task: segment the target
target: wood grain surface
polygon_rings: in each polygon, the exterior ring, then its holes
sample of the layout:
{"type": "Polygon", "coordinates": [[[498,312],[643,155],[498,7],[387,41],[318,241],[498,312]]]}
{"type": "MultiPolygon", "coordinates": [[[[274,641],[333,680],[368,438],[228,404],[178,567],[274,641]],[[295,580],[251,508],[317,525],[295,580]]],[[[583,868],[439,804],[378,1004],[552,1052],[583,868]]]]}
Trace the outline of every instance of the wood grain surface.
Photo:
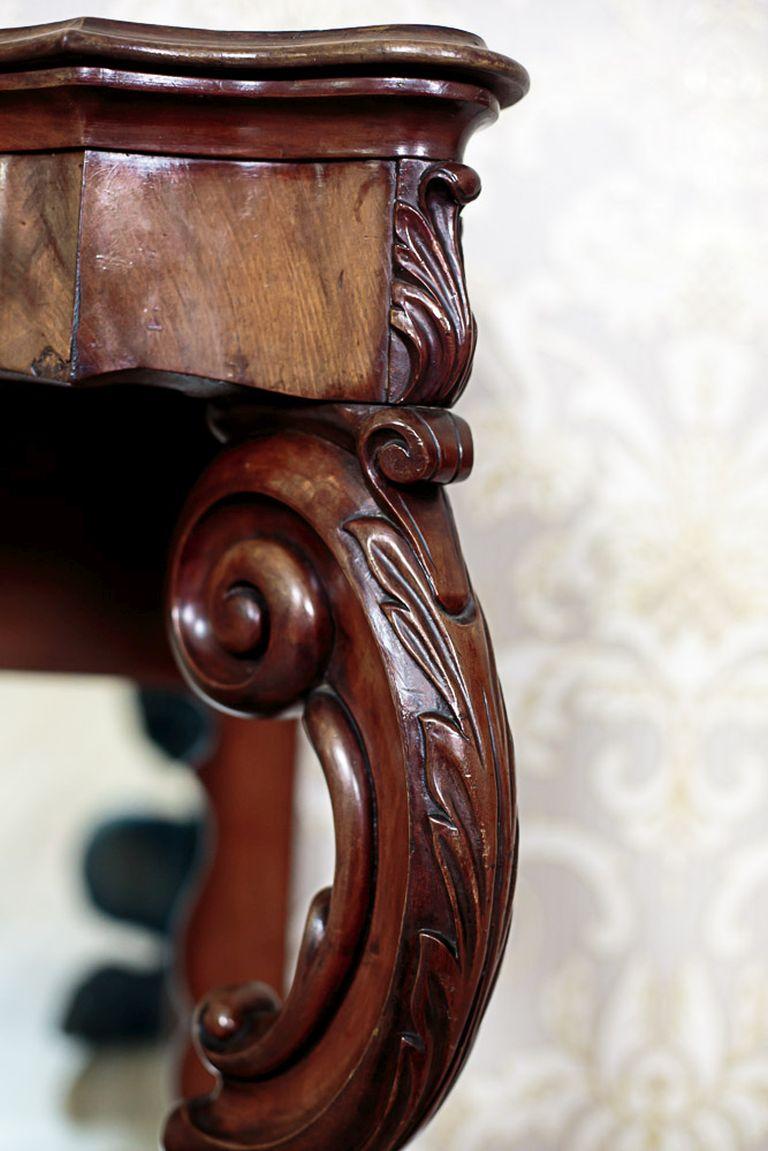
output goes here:
{"type": "Polygon", "coordinates": [[[68,377],[74,308],[78,225],[83,157],[75,152],[38,156],[0,155],[0,368],[10,371],[56,379],[68,377]]]}
{"type": "Polygon", "coordinates": [[[302,701],[306,729],[326,778],[334,815],[336,858],[333,886],[319,891],[310,905],[292,987],[284,1001],[264,983],[249,981],[209,992],[197,1012],[197,1048],[222,1077],[213,1094],[181,1104],[165,1129],[166,1151],[397,1151],[437,1109],[464,1064],[494,985],[509,928],[518,844],[512,746],[486,625],[473,593],[443,487],[468,475],[472,460],[471,436],[465,423],[444,410],[348,404],[273,410],[254,439],[251,417],[234,412],[228,430],[243,437],[216,459],[190,495],[172,553],[168,587],[170,631],[178,663],[193,686],[213,703],[245,715],[270,715],[302,701]]]}
{"type": "Polygon", "coordinates": [[[81,65],[21,72],[0,72],[0,151],[26,152],[64,148],[89,148],[171,155],[215,156],[244,159],[352,159],[419,155],[435,159],[460,158],[470,134],[497,118],[499,104],[492,92],[482,86],[430,77],[335,76],[277,80],[147,74],[81,65]]]}
{"type": "Polygon", "coordinates": [[[76,339],[76,377],[137,368],[196,375],[312,397],[384,398],[386,386],[393,168],[386,162],[302,165],[233,163],[88,153],[86,160],[80,265],[79,328],[76,339]]]}
{"type": "Polygon", "coordinates": [[[430,74],[437,70],[447,78],[464,78],[490,88],[504,107],[520,98],[527,89],[527,71],[514,61],[488,49],[481,37],[458,29],[426,25],[392,25],[296,32],[233,32],[167,27],[83,17],[51,24],[0,31],[0,65],[4,69],[37,66],[60,62],[112,64],[122,62],[139,63],[143,72],[181,72],[299,75],[360,73],[366,71],[390,76],[430,74]]]}
{"type": "MultiPolygon", "coordinates": [[[[328,784],[337,839],[334,881],[311,901],[290,991],[280,997],[289,779],[271,779],[260,800],[248,789],[245,730],[206,781],[226,837],[192,922],[187,976],[203,999],[196,1018],[196,1047],[220,1078],[214,1093],[180,1103],[164,1132],[167,1151],[347,1151],[398,1151],[436,1111],[463,1067],[492,991],[509,930],[518,849],[513,752],[488,632],[470,584],[444,486],[469,474],[473,452],[468,427],[441,406],[451,404],[468,380],[476,340],[460,245],[460,209],[480,191],[477,175],[459,163],[469,134],[526,91],[526,72],[467,33],[417,26],[292,34],[210,33],[85,19],[0,33],[0,154],[0,179],[0,373],[22,378],[6,390],[0,504],[5,664],[167,674],[167,647],[158,636],[163,560],[182,496],[192,488],[170,551],[166,614],[178,667],[200,696],[222,709],[250,717],[275,716],[298,705],[328,784]],[[271,968],[259,964],[262,937],[247,918],[255,885],[248,839],[278,827],[281,887],[262,888],[275,910],[271,968]],[[161,384],[222,397],[206,428],[204,404],[161,392],[161,384]],[[122,397],[122,388],[45,388],[41,381],[148,384],[122,397]],[[232,442],[213,463],[210,430],[232,442]]],[[[292,734],[272,762],[290,774],[292,734]]],[[[186,1089],[209,1082],[187,1059],[186,1089]]]]}

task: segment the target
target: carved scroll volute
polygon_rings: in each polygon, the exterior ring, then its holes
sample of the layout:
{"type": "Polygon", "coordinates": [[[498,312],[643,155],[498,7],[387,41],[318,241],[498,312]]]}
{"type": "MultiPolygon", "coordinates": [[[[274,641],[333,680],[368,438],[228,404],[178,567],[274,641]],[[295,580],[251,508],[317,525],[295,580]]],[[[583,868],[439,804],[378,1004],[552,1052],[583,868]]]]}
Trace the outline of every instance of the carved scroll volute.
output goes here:
{"type": "Polygon", "coordinates": [[[496,976],[509,925],[517,848],[511,745],[487,631],[466,574],[443,484],[466,475],[472,452],[467,427],[446,411],[336,408],[304,411],[289,424],[273,414],[259,438],[228,448],[203,478],[190,499],[174,549],[170,580],[171,634],[180,664],[196,687],[221,706],[258,715],[303,698],[306,724],[332,791],[338,859],[333,887],[316,897],[309,916],[294,983],[284,1005],[261,984],[215,992],[198,1012],[198,1047],[222,1079],[215,1095],[186,1103],[171,1118],[165,1135],[168,1151],[281,1148],[285,1151],[390,1151],[403,1145],[445,1097],[467,1054],[496,976]]]}
{"type": "Polygon", "coordinates": [[[462,207],[479,195],[481,185],[477,173],[465,165],[453,162],[431,164],[416,160],[404,160],[399,163],[393,226],[394,231],[389,384],[389,400],[448,406],[458,398],[469,379],[476,342],[476,322],[469,305],[461,244],[460,214],[462,207]]]}

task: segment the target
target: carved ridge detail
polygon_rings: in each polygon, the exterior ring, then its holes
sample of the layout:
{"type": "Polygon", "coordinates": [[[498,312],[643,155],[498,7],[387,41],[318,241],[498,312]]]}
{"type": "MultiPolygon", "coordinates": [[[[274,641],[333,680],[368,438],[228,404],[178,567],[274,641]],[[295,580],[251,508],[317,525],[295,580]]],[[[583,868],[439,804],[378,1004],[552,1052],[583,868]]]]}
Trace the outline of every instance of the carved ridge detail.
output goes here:
{"type": "Polygon", "coordinates": [[[390,350],[389,401],[411,402],[448,405],[457,399],[469,380],[476,342],[476,322],[469,304],[461,245],[460,209],[479,195],[481,185],[477,173],[466,165],[450,162],[429,165],[417,160],[400,161],[393,224],[394,236],[390,350]]]}
{"type": "Polygon", "coordinates": [[[291,992],[282,1006],[270,990],[257,984],[213,994],[198,1012],[198,1049],[222,1077],[218,1093],[183,1105],[168,1122],[167,1151],[282,1148],[286,1151],[335,1151],[339,1146],[381,1151],[402,1147],[440,1104],[466,1059],[497,973],[510,922],[517,841],[512,749],[487,630],[467,577],[443,484],[468,473],[472,444],[466,424],[443,410],[328,407],[292,419],[274,414],[257,438],[225,450],[193,493],[174,548],[170,584],[173,643],[182,668],[198,690],[214,701],[246,714],[270,714],[295,699],[305,699],[305,722],[332,792],[338,858],[333,886],[313,900],[291,992]],[[272,663],[289,643],[291,655],[275,692],[272,663]]]}

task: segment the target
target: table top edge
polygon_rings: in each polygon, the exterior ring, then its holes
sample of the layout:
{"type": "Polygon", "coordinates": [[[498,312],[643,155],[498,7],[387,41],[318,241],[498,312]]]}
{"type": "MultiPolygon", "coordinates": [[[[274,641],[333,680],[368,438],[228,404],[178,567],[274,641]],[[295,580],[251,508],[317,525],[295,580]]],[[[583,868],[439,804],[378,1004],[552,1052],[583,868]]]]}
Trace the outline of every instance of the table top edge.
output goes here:
{"type": "Polygon", "coordinates": [[[434,75],[467,79],[490,89],[504,108],[520,99],[528,89],[528,75],[524,68],[511,58],[489,50],[481,38],[463,30],[429,25],[389,25],[296,32],[249,32],[175,28],[93,18],[82,18],[47,24],[0,30],[0,72],[12,72],[63,64],[140,64],[141,70],[165,74],[294,78],[301,76],[378,74],[383,68],[390,74],[408,76],[434,75]]]}

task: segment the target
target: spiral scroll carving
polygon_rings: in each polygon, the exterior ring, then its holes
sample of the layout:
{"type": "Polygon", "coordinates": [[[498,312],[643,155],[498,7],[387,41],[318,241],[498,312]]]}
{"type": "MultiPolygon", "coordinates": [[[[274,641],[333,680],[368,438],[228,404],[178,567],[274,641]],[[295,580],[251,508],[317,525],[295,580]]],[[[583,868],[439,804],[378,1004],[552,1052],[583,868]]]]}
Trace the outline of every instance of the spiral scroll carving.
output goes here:
{"type": "Polygon", "coordinates": [[[285,1151],[391,1151],[404,1145],[441,1102],[462,1067],[493,986],[509,927],[517,842],[511,743],[487,631],[463,563],[444,485],[468,474],[472,444],[466,424],[442,410],[328,407],[287,418],[273,412],[256,437],[228,448],[193,491],[174,546],[169,586],[172,639],[180,664],[196,688],[221,706],[250,715],[269,714],[303,700],[306,726],[327,778],[334,811],[338,859],[332,888],[318,893],[310,910],[293,985],[284,1004],[260,983],[214,992],[197,1012],[197,1047],[222,1080],[215,1095],[184,1103],[171,1118],[165,1136],[168,1151],[281,1148],[285,1151]]]}
{"type": "Polygon", "coordinates": [[[283,710],[307,692],[322,676],[331,645],[332,629],[330,609],[322,585],[298,534],[269,534],[269,524],[275,522],[275,511],[264,504],[222,501],[213,513],[202,518],[185,540],[183,561],[178,564],[172,616],[173,640],[187,676],[202,695],[232,711],[267,715],[283,710]],[[285,659],[285,646],[291,647],[292,659],[285,659]]]}

